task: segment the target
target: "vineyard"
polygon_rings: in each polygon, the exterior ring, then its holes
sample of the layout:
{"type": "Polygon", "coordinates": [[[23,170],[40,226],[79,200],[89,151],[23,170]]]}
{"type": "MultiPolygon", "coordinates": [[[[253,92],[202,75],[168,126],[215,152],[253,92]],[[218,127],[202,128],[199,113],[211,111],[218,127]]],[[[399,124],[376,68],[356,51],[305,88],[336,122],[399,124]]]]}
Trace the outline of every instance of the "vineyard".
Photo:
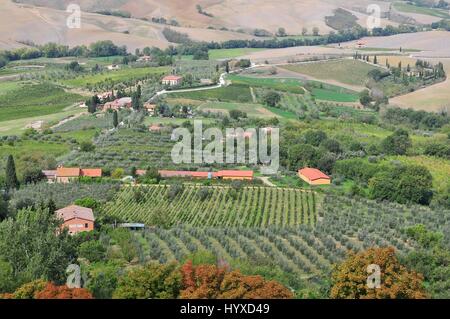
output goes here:
{"type": "MultiPolygon", "coordinates": [[[[357,251],[374,246],[393,246],[401,253],[407,253],[415,248],[415,242],[406,235],[405,229],[410,226],[423,223],[427,228],[443,232],[447,246],[450,242],[450,215],[448,211],[433,211],[427,208],[416,206],[409,207],[396,204],[378,203],[374,201],[341,197],[326,196],[320,206],[319,219],[316,226],[304,225],[283,228],[279,227],[194,227],[187,225],[178,225],[169,229],[153,228],[135,234],[141,261],[155,260],[161,262],[176,260],[182,261],[193,252],[206,250],[213,253],[220,259],[231,261],[249,259],[261,264],[275,264],[285,271],[305,278],[326,273],[336,263],[343,259],[349,250],[357,251]]],[[[239,216],[232,225],[243,224],[239,216]]],[[[263,192],[268,190],[259,189],[263,192]]]]}
{"type": "Polygon", "coordinates": [[[245,187],[237,191],[230,187],[214,187],[186,186],[171,200],[169,196],[171,186],[165,185],[129,187],[120,192],[112,203],[105,206],[104,210],[108,215],[132,222],[140,222],[149,223],[152,212],[157,208],[159,212],[167,217],[170,225],[186,224],[191,226],[240,227],[260,227],[277,226],[281,227],[294,226],[302,224],[311,225],[316,224],[318,202],[320,198],[317,194],[296,189],[271,188],[263,187],[245,187]],[[208,195],[204,198],[200,195],[204,192],[208,195]]]}

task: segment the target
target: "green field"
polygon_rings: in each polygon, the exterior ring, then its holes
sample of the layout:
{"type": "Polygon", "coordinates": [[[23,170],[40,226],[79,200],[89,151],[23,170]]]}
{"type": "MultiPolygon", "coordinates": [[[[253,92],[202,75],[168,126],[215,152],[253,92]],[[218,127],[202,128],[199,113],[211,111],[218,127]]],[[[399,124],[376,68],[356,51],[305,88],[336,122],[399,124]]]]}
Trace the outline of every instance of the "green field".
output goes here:
{"type": "Polygon", "coordinates": [[[227,79],[231,80],[233,84],[247,85],[254,87],[260,87],[272,89],[279,91],[289,92],[298,94],[302,94],[306,91],[302,88],[304,82],[294,79],[287,79],[269,78],[265,78],[249,77],[237,75],[228,75],[227,79]]]}
{"type": "Polygon", "coordinates": [[[302,81],[295,79],[271,78],[264,78],[250,77],[235,75],[231,75],[227,77],[236,85],[246,85],[250,87],[270,89],[283,92],[287,92],[301,95],[305,93],[305,88],[311,90],[311,94],[317,99],[321,100],[341,102],[354,102],[358,101],[359,97],[357,93],[353,91],[337,86],[315,81],[302,82],[302,81]]]}
{"type": "Polygon", "coordinates": [[[449,11],[444,10],[435,8],[431,8],[418,6],[405,2],[395,2],[394,4],[394,8],[399,11],[407,13],[412,13],[428,15],[438,17],[444,19],[449,19],[450,17],[449,11]]]}
{"type": "Polygon", "coordinates": [[[62,83],[69,86],[78,87],[83,87],[89,84],[93,85],[102,82],[106,80],[117,82],[126,81],[143,77],[148,75],[155,74],[164,74],[169,72],[169,67],[155,67],[133,68],[127,67],[116,71],[105,72],[97,74],[77,77],[77,78],[67,80],[63,80],[62,83]]]}
{"type": "Polygon", "coordinates": [[[346,102],[357,102],[359,99],[358,93],[357,95],[356,92],[352,93],[348,90],[335,86],[325,85],[321,87],[314,87],[311,92],[311,93],[316,99],[325,101],[346,102]]]}
{"type": "Polygon", "coordinates": [[[245,112],[249,117],[270,118],[278,116],[272,112],[268,110],[263,106],[259,104],[234,103],[230,102],[206,102],[200,105],[198,109],[202,111],[220,112],[226,114],[232,110],[239,110],[245,112]]]}
{"type": "Polygon", "coordinates": [[[230,85],[230,86],[218,88],[216,89],[197,91],[170,94],[171,97],[180,98],[184,98],[196,100],[212,100],[232,102],[236,102],[247,103],[252,102],[252,98],[249,87],[245,85],[230,85]]]}
{"type": "Polygon", "coordinates": [[[150,222],[150,215],[155,209],[168,218],[168,222],[172,225],[181,224],[186,224],[194,226],[226,226],[233,227],[240,226],[245,227],[292,226],[303,224],[314,225],[317,219],[317,205],[320,198],[317,194],[296,189],[288,189],[257,187],[245,187],[236,192],[230,187],[206,187],[210,194],[203,201],[198,194],[202,187],[198,186],[187,186],[173,199],[169,199],[168,194],[171,186],[157,186],[127,187],[119,193],[114,201],[106,205],[103,210],[108,216],[115,217],[131,222],[150,222]]]}
{"type": "Polygon", "coordinates": [[[24,141],[15,142],[12,146],[4,142],[0,146],[0,169],[4,171],[6,162],[7,156],[13,155],[18,173],[19,177],[28,167],[28,162],[24,162],[23,158],[37,158],[52,157],[56,158],[70,151],[70,147],[66,143],[37,141],[31,140],[22,140],[24,141]]]}
{"type": "Polygon", "coordinates": [[[2,121],[0,127],[0,136],[5,135],[20,135],[24,131],[26,126],[36,121],[43,121],[43,127],[47,127],[60,121],[70,116],[84,111],[78,107],[70,107],[63,109],[63,111],[47,115],[43,115],[31,117],[22,118],[13,120],[2,121]]]}
{"type": "Polygon", "coordinates": [[[209,58],[212,60],[229,59],[238,57],[250,54],[250,53],[257,52],[265,50],[266,49],[252,48],[237,48],[235,49],[217,49],[209,50],[209,58]]]}
{"type": "Polygon", "coordinates": [[[59,112],[65,108],[84,99],[80,95],[66,92],[61,88],[51,84],[45,83],[41,83],[39,84],[28,84],[7,90],[5,94],[0,95],[0,103],[1,121],[5,121],[51,114],[59,112]]]}
{"type": "Polygon", "coordinates": [[[368,72],[377,68],[377,67],[368,64],[360,61],[347,59],[345,60],[334,60],[323,62],[319,62],[299,64],[291,64],[282,66],[282,68],[305,75],[311,76],[315,78],[324,80],[328,79],[351,85],[364,86],[364,84],[367,79],[368,72]]]}
{"type": "Polygon", "coordinates": [[[412,165],[420,165],[426,167],[430,172],[433,178],[433,186],[436,190],[440,192],[444,192],[450,184],[450,161],[445,159],[427,156],[396,156],[388,158],[392,160],[397,160],[405,164],[412,165]]]}

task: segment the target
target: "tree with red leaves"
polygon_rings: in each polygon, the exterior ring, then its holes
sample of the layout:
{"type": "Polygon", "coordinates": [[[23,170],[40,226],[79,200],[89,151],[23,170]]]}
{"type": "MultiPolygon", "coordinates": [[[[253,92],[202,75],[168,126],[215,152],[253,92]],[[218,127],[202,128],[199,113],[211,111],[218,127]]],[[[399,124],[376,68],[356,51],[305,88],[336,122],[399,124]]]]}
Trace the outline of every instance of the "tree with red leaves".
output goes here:
{"type": "Polygon", "coordinates": [[[202,265],[194,266],[190,260],[181,267],[183,288],[180,293],[180,298],[185,299],[287,299],[293,297],[293,293],[287,288],[275,281],[266,281],[262,276],[246,276],[237,271],[228,272],[226,268],[213,265],[202,265]]]}
{"type": "Polygon", "coordinates": [[[50,282],[46,282],[42,280],[37,280],[32,282],[25,284],[20,287],[13,293],[0,295],[0,299],[93,299],[92,295],[87,289],[81,288],[70,288],[64,285],[62,286],[58,286],[50,282]]]}

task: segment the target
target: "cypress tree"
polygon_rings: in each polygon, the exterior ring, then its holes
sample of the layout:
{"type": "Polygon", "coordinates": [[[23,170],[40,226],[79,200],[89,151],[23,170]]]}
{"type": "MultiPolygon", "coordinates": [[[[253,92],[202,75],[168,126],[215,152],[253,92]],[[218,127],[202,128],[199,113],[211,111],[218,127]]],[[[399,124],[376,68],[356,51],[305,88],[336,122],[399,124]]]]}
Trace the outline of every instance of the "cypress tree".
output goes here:
{"type": "Polygon", "coordinates": [[[47,207],[49,211],[49,213],[54,214],[56,211],[56,205],[54,201],[52,200],[54,199],[50,199],[47,204],[47,207]]]}
{"type": "Polygon", "coordinates": [[[373,63],[376,64],[378,64],[377,57],[378,56],[374,55],[374,59],[373,63]]]}
{"type": "Polygon", "coordinates": [[[16,170],[14,160],[12,155],[9,155],[7,160],[6,169],[6,175],[5,173],[6,179],[6,190],[14,189],[18,189],[19,185],[19,182],[17,178],[16,170]]]}
{"type": "Polygon", "coordinates": [[[138,85],[137,87],[136,96],[139,98],[141,98],[141,85],[138,85]]]}
{"type": "Polygon", "coordinates": [[[113,116],[113,124],[114,128],[117,128],[118,126],[118,115],[117,111],[114,111],[113,116]]]}

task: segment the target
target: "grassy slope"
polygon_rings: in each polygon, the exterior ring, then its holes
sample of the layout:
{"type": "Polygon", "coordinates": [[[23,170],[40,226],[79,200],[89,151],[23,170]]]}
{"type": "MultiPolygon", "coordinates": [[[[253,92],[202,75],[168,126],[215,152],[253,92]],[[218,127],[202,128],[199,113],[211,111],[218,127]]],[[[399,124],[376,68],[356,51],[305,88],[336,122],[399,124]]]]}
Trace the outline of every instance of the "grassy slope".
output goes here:
{"type": "Polygon", "coordinates": [[[51,114],[59,112],[78,101],[84,99],[79,95],[65,92],[63,89],[51,84],[41,84],[26,85],[8,90],[5,94],[0,95],[0,100],[1,120],[5,121],[51,114]]]}
{"type": "Polygon", "coordinates": [[[328,79],[337,81],[346,84],[363,86],[367,78],[367,72],[377,68],[366,63],[354,60],[335,60],[333,61],[286,65],[281,68],[283,68],[295,72],[311,76],[318,79],[328,79]]]}
{"type": "Polygon", "coordinates": [[[200,110],[204,110],[215,111],[219,112],[226,113],[231,110],[239,110],[247,113],[248,117],[256,117],[269,118],[276,117],[277,115],[263,107],[262,105],[258,104],[231,103],[229,102],[206,102],[199,107],[200,110]]]}
{"type": "Polygon", "coordinates": [[[237,57],[246,55],[251,53],[261,51],[265,49],[251,48],[237,48],[235,49],[220,49],[210,50],[209,53],[209,57],[211,60],[226,59],[236,58],[237,57]]]}
{"type": "Polygon", "coordinates": [[[149,74],[156,74],[160,73],[162,74],[170,72],[168,67],[146,67],[144,68],[126,68],[119,70],[111,72],[106,72],[88,76],[78,77],[77,78],[63,81],[62,83],[70,86],[79,87],[85,86],[87,84],[94,84],[99,83],[107,79],[110,79],[114,81],[124,81],[129,80],[133,78],[137,78],[142,77],[149,74]]]}
{"type": "Polygon", "coordinates": [[[432,8],[422,7],[402,2],[395,2],[394,5],[395,9],[402,12],[411,13],[421,14],[433,16],[445,19],[449,19],[450,15],[448,11],[432,8]]]}

